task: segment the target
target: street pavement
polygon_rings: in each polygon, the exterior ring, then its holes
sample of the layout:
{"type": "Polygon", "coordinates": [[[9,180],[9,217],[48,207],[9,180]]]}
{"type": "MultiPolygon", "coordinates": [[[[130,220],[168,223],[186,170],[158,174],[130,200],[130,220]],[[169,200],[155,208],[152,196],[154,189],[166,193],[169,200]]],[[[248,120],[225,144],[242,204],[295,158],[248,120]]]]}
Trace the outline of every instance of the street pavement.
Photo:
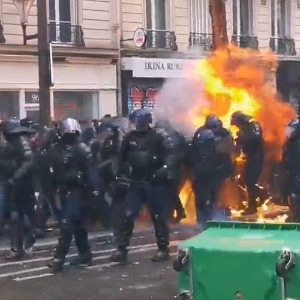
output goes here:
{"type": "MultiPolygon", "coordinates": [[[[109,257],[113,250],[113,245],[109,242],[111,235],[107,233],[92,234],[90,238],[94,257],[93,265],[89,267],[72,267],[67,262],[62,273],[53,275],[45,265],[51,258],[56,241],[55,237],[38,241],[34,252],[18,262],[8,262],[4,260],[4,255],[8,248],[0,246],[0,300],[7,300],[72,300],[94,300],[104,299],[109,300],[126,299],[151,299],[162,300],[173,299],[177,294],[177,275],[172,266],[172,262],[179,243],[195,234],[195,230],[190,227],[176,226],[171,229],[171,253],[172,257],[169,262],[157,263],[150,262],[150,257],[156,252],[156,245],[153,230],[148,228],[140,229],[135,232],[130,247],[129,264],[124,267],[109,261],[109,257]]],[[[76,254],[76,250],[73,244],[68,259],[76,254]]]]}

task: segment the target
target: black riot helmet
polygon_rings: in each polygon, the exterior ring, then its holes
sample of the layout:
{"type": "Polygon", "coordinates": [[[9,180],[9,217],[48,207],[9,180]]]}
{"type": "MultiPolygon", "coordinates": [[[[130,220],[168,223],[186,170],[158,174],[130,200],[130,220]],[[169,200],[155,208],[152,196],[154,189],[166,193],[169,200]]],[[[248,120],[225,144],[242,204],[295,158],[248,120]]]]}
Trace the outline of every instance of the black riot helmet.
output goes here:
{"type": "Polygon", "coordinates": [[[24,118],[20,120],[20,125],[25,127],[32,128],[33,124],[34,124],[33,120],[32,120],[29,118],[24,118]]]}
{"type": "Polygon", "coordinates": [[[99,141],[100,141],[102,150],[105,150],[105,152],[110,152],[110,151],[114,152],[117,148],[124,136],[127,132],[129,127],[129,123],[128,119],[121,117],[110,117],[112,118],[102,120],[98,128],[97,133],[99,141]]]}
{"type": "Polygon", "coordinates": [[[28,134],[34,134],[38,131],[39,127],[39,124],[33,121],[32,119],[28,118],[24,118],[20,120],[20,122],[21,126],[26,127],[32,129],[32,132],[28,134]]]}
{"type": "Polygon", "coordinates": [[[208,115],[206,118],[204,126],[205,128],[213,130],[219,129],[223,127],[223,125],[222,121],[219,119],[220,118],[214,115],[208,115]]]}
{"type": "Polygon", "coordinates": [[[215,135],[212,130],[208,129],[202,129],[198,131],[197,132],[194,138],[195,142],[199,144],[212,143],[216,141],[216,139],[215,135]]]}
{"type": "Polygon", "coordinates": [[[7,138],[11,136],[15,136],[19,135],[30,134],[35,133],[35,130],[32,129],[21,125],[21,123],[20,119],[16,118],[12,118],[7,120],[2,124],[2,130],[5,137],[7,138]]]}
{"type": "Polygon", "coordinates": [[[240,111],[236,111],[238,112],[233,113],[231,117],[231,125],[233,125],[239,127],[244,125],[248,123],[253,118],[245,114],[240,111]]]}
{"type": "Polygon", "coordinates": [[[136,131],[148,131],[151,127],[152,122],[153,124],[153,119],[151,111],[150,111],[146,109],[139,109],[135,111],[129,116],[129,119],[132,124],[133,124],[135,132],[136,131]]]}
{"type": "Polygon", "coordinates": [[[91,141],[95,136],[95,128],[92,126],[85,128],[82,132],[81,137],[81,141],[86,144],[87,144],[88,146],[91,141]]]}

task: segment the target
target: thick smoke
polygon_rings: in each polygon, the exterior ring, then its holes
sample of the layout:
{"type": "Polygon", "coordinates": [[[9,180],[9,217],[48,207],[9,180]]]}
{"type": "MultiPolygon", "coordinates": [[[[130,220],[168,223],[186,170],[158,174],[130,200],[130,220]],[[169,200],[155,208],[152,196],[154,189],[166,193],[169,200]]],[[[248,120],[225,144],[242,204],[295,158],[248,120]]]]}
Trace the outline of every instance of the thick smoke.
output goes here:
{"type": "Polygon", "coordinates": [[[189,70],[192,71],[192,66],[186,65],[181,78],[168,79],[163,86],[157,97],[158,108],[156,112],[156,118],[170,121],[174,128],[188,138],[192,137],[196,128],[190,120],[195,113],[195,109],[204,110],[209,108],[209,102],[206,100],[205,95],[204,83],[198,78],[196,79],[189,77],[189,70]]]}
{"type": "MultiPolygon", "coordinates": [[[[199,78],[190,75],[194,70],[198,60],[203,59],[204,53],[203,47],[196,45],[189,48],[189,50],[185,57],[187,62],[180,78],[175,78],[167,79],[157,97],[158,108],[155,112],[155,116],[157,119],[168,120],[176,130],[188,138],[192,138],[197,126],[194,126],[188,116],[195,116],[195,108],[200,110],[203,109],[208,108],[209,104],[204,95],[204,82],[199,78]],[[188,59],[193,59],[191,64],[188,59]]],[[[178,58],[175,55],[174,58],[178,58]]]]}

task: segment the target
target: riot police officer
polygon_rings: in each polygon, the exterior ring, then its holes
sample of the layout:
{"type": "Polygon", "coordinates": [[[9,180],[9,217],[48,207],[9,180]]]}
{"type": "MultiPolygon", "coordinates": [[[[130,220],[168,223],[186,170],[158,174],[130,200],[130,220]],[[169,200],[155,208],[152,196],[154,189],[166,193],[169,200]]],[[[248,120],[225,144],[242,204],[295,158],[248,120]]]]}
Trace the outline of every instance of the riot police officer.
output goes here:
{"type": "Polygon", "coordinates": [[[129,183],[128,193],[125,202],[124,214],[121,222],[122,222],[116,241],[117,247],[117,251],[112,255],[111,260],[122,263],[126,263],[127,259],[127,250],[134,226],[134,222],[139,213],[142,205],[146,204],[150,212],[154,225],[158,248],[158,252],[152,257],[152,261],[156,262],[165,260],[169,258],[169,238],[168,217],[170,204],[165,197],[167,191],[164,184],[168,174],[169,156],[173,146],[151,127],[152,121],[152,115],[148,110],[142,109],[135,112],[133,117],[130,118],[135,128],[125,136],[121,144],[120,157],[120,165],[128,164],[131,171],[128,175],[118,174],[121,176],[128,177],[119,179],[129,183]]]}
{"type": "Polygon", "coordinates": [[[172,160],[174,165],[169,166],[169,172],[168,176],[167,185],[169,190],[171,201],[171,219],[173,223],[178,223],[186,217],[185,211],[183,206],[179,197],[180,190],[180,186],[182,182],[182,168],[186,162],[187,156],[187,144],[185,139],[179,132],[174,129],[169,121],[165,120],[157,120],[155,126],[158,133],[162,134],[166,138],[171,140],[174,148],[173,153],[174,156],[172,160]],[[174,216],[174,211],[176,212],[176,216],[174,216]]]}
{"type": "Polygon", "coordinates": [[[34,172],[36,181],[36,185],[38,190],[37,207],[36,206],[38,221],[40,230],[36,233],[40,238],[45,237],[46,233],[46,223],[50,216],[52,215],[57,222],[59,218],[59,215],[55,206],[54,201],[56,193],[56,189],[54,181],[54,175],[51,171],[51,162],[48,158],[48,153],[51,149],[59,140],[59,136],[56,131],[52,128],[44,128],[43,132],[40,132],[38,137],[39,141],[39,151],[35,152],[34,161],[34,172]]]}
{"type": "Polygon", "coordinates": [[[296,223],[300,222],[300,124],[298,119],[289,123],[288,125],[287,140],[284,148],[283,157],[282,163],[288,179],[286,183],[288,184],[285,188],[289,199],[290,205],[290,212],[289,221],[296,223]]]}
{"type": "Polygon", "coordinates": [[[95,220],[99,220],[105,228],[110,228],[112,220],[110,201],[107,201],[107,193],[109,193],[109,188],[111,184],[115,179],[116,175],[114,171],[115,162],[119,147],[120,132],[121,124],[117,118],[111,118],[107,119],[102,119],[102,120],[97,129],[97,136],[91,140],[90,145],[92,156],[92,165],[90,171],[93,194],[94,213],[93,218],[95,220]]]}
{"type": "Polygon", "coordinates": [[[116,175],[118,168],[118,160],[121,143],[125,135],[128,131],[129,123],[126,118],[110,117],[102,120],[100,125],[99,125],[97,134],[99,145],[100,161],[97,167],[101,180],[102,184],[105,188],[106,197],[111,199],[110,214],[106,209],[102,209],[101,215],[104,220],[109,218],[113,231],[115,237],[120,226],[120,219],[123,209],[123,205],[127,190],[126,186],[116,180],[116,175]]]}
{"type": "Polygon", "coordinates": [[[207,220],[212,220],[215,207],[222,181],[222,179],[218,171],[218,167],[220,163],[218,159],[217,148],[217,139],[212,130],[200,127],[195,133],[190,146],[190,165],[194,175],[193,188],[195,193],[196,203],[196,210],[197,220],[201,227],[205,230],[205,224],[207,220]]]}
{"type": "Polygon", "coordinates": [[[22,258],[25,250],[29,249],[35,242],[35,238],[32,226],[36,226],[36,217],[34,207],[35,203],[34,188],[34,184],[32,179],[33,161],[32,151],[25,135],[35,132],[27,127],[21,126],[19,119],[9,119],[2,125],[3,134],[6,140],[6,144],[2,150],[2,154],[0,158],[0,164],[1,176],[4,181],[4,195],[9,211],[10,217],[11,239],[11,251],[6,257],[6,259],[13,260],[22,258]],[[27,227],[23,221],[26,215],[31,226],[27,227]],[[26,239],[23,244],[24,235],[26,239]]]}
{"type": "Polygon", "coordinates": [[[88,206],[86,199],[89,192],[88,186],[89,184],[89,177],[90,149],[84,144],[79,142],[79,136],[81,132],[80,126],[77,120],[69,118],[60,122],[60,131],[61,137],[58,143],[54,145],[48,153],[48,157],[51,162],[52,171],[54,175],[56,188],[58,190],[60,202],[58,203],[60,215],[60,235],[53,259],[48,265],[54,273],[62,271],[65,259],[70,247],[74,235],[75,242],[79,255],[75,259],[71,261],[71,265],[86,264],[90,265],[92,261],[92,255],[88,240],[88,234],[85,225],[86,218],[88,214],[88,206]]]}
{"type": "Polygon", "coordinates": [[[234,164],[232,158],[234,151],[234,140],[230,132],[223,126],[223,122],[217,116],[213,115],[207,115],[203,129],[207,129],[211,130],[214,134],[216,139],[216,150],[218,158],[218,172],[221,178],[225,179],[230,177],[234,171],[234,164]]]}
{"type": "Polygon", "coordinates": [[[244,179],[247,190],[248,196],[248,206],[244,214],[253,214],[257,212],[257,208],[256,201],[260,194],[258,183],[261,174],[263,169],[264,159],[264,145],[263,134],[261,126],[258,122],[254,121],[251,117],[244,114],[238,111],[233,114],[231,118],[231,125],[235,125],[239,129],[236,140],[237,153],[243,153],[245,157],[246,161],[244,179]]]}

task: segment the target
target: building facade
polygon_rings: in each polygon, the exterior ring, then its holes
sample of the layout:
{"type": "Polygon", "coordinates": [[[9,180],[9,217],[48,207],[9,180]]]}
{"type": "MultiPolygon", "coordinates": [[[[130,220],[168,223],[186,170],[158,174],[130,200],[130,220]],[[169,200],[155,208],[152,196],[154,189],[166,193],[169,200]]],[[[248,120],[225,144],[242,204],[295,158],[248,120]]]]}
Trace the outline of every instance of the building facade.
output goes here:
{"type": "MultiPolygon", "coordinates": [[[[74,117],[81,119],[101,117],[105,114],[117,114],[117,69],[118,55],[115,24],[117,24],[115,1],[105,0],[47,0],[49,37],[53,46],[54,80],[54,85],[51,89],[51,113],[53,118],[74,117]]],[[[39,107],[38,82],[37,40],[28,41],[27,45],[23,45],[23,37],[19,14],[12,0],[0,0],[0,17],[1,21],[0,48],[0,116],[32,117],[37,120],[39,107]]],[[[37,33],[37,10],[36,1],[29,12],[27,31],[28,35],[37,33]]]]}
{"type": "MultiPolygon", "coordinates": [[[[51,114],[54,119],[71,116],[81,119],[100,117],[106,114],[127,114],[135,108],[144,107],[155,108],[155,95],[166,79],[181,76],[181,71],[187,60],[195,60],[210,54],[212,46],[211,18],[209,12],[209,0],[47,0],[49,37],[53,46],[54,76],[54,85],[51,89],[51,114]]],[[[229,40],[241,47],[262,50],[269,50],[278,54],[282,62],[277,73],[277,87],[285,99],[298,106],[300,95],[300,0],[224,0],[226,6],[227,28],[229,40]]],[[[28,45],[23,45],[23,39],[19,16],[13,0],[0,0],[0,98],[0,116],[37,117],[39,108],[38,85],[37,40],[28,41],[28,45]]],[[[34,4],[29,13],[27,34],[35,34],[37,30],[37,8],[34,4]]]]}
{"type": "MultiPolygon", "coordinates": [[[[154,95],[159,89],[166,78],[180,76],[179,70],[187,59],[194,59],[205,56],[211,53],[212,45],[212,37],[211,18],[209,12],[209,0],[120,0],[121,19],[120,34],[121,41],[120,45],[121,51],[121,78],[123,106],[123,113],[125,114],[138,107],[155,107],[154,95]]],[[[300,70],[299,66],[300,46],[300,0],[225,0],[227,27],[229,41],[241,47],[259,50],[267,50],[275,52],[279,57],[281,62],[277,75],[277,86],[285,99],[297,105],[300,98],[300,70]]]]}

